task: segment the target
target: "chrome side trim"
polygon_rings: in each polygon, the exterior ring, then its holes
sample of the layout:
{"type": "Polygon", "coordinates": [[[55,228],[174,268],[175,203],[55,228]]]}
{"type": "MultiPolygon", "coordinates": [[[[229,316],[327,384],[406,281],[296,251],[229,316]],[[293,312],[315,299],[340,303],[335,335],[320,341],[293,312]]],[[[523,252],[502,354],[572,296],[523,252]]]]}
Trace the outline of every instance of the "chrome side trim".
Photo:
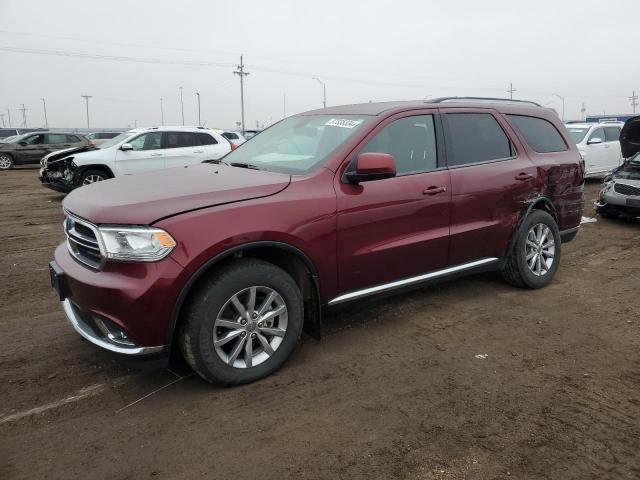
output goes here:
{"type": "Polygon", "coordinates": [[[482,259],[417,276],[408,278],[347,293],[334,298],[328,302],[330,306],[390,290],[423,282],[427,280],[434,279],[476,267],[498,262],[499,258],[492,257],[482,259]]]}
{"type": "Polygon", "coordinates": [[[163,345],[157,346],[142,347],[138,346],[130,347],[123,347],[109,343],[96,335],[82,320],[78,318],[73,309],[69,300],[65,299],[62,303],[63,309],[68,320],[75,330],[79,334],[84,338],[95,345],[109,351],[116,353],[128,355],[145,355],[160,352],[164,347],[163,345]]]}

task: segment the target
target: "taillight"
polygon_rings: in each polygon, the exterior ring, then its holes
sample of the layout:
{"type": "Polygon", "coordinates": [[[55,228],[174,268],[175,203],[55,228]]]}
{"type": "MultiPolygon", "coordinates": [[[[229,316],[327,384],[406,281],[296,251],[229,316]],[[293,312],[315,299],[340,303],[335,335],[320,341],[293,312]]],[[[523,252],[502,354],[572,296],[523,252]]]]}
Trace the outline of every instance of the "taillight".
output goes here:
{"type": "Polygon", "coordinates": [[[232,142],[230,140],[229,142],[231,146],[231,151],[232,151],[238,148],[238,146],[232,142]]]}

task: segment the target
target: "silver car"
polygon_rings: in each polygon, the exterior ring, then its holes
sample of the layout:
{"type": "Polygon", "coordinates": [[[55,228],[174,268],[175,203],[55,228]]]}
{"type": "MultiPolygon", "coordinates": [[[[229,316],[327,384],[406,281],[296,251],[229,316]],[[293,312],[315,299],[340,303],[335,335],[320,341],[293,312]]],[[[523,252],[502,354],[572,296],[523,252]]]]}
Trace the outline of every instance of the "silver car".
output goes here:
{"type": "Polygon", "coordinates": [[[595,204],[597,212],[604,217],[622,216],[633,217],[640,217],[640,116],[629,119],[624,125],[620,138],[621,151],[625,161],[605,177],[598,199],[595,204]]]}

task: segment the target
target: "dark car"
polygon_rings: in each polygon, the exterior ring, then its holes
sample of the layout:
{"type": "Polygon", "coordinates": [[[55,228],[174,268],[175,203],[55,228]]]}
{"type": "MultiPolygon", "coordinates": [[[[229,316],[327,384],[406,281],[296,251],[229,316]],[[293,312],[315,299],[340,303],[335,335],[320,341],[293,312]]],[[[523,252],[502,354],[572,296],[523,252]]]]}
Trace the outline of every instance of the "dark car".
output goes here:
{"type": "Polygon", "coordinates": [[[510,284],[537,289],[550,283],[560,263],[561,243],[576,236],[582,215],[584,163],[559,118],[550,110],[528,102],[441,99],[422,102],[372,103],[335,107],[304,113],[282,120],[219,160],[199,165],[122,177],[76,189],[64,199],[66,242],[58,247],[50,267],[52,281],[71,326],[86,340],[118,354],[166,363],[172,349],[179,349],[192,368],[207,381],[224,385],[251,382],[276,371],[293,351],[304,329],[319,337],[323,315],[328,309],[367,297],[482,271],[499,271],[510,284]]]}
{"type": "Polygon", "coordinates": [[[63,149],[88,145],[88,140],[81,135],[77,134],[54,132],[46,132],[39,132],[27,133],[14,138],[6,143],[0,143],[0,170],[7,170],[11,168],[15,165],[38,164],[43,157],[52,152],[63,149]]]}
{"type": "Polygon", "coordinates": [[[598,199],[595,204],[596,211],[603,217],[640,217],[640,115],[626,121],[620,136],[620,143],[622,155],[624,159],[623,163],[605,177],[598,199]]]}

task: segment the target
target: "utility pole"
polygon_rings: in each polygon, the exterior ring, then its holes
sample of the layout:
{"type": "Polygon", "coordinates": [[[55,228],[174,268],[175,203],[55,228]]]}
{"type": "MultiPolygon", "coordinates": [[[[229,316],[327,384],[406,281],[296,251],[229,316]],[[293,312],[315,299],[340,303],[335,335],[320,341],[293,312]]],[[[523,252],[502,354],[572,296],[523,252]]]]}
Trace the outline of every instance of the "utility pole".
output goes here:
{"type": "Polygon", "coordinates": [[[201,109],[200,94],[199,92],[195,92],[196,97],[197,95],[198,111],[198,126],[202,126],[201,119],[201,109]]]}
{"type": "Polygon", "coordinates": [[[82,96],[80,97],[85,99],[86,107],[86,111],[87,127],[89,130],[90,126],[89,107],[89,99],[93,97],[92,96],[86,95],[80,95],[82,96]]]}
{"type": "Polygon", "coordinates": [[[183,94],[183,88],[181,85],[179,88],[180,93],[181,111],[182,119],[182,123],[183,127],[185,124],[184,117],[184,113],[183,94]]]}
{"type": "Polygon", "coordinates": [[[163,98],[160,98],[160,102],[161,118],[161,126],[165,125],[164,124],[164,120],[163,103],[163,98]]]}
{"type": "Polygon", "coordinates": [[[513,93],[518,91],[513,88],[513,84],[511,83],[510,82],[510,87],[507,91],[510,95],[510,99],[513,99],[513,93]]]}
{"type": "Polygon", "coordinates": [[[244,103],[243,83],[243,79],[250,73],[244,71],[243,57],[241,54],[240,59],[240,65],[237,66],[237,70],[232,73],[238,75],[240,79],[241,101],[241,116],[242,132],[244,135],[245,129],[244,103]]]}
{"type": "Polygon", "coordinates": [[[46,107],[46,103],[45,98],[41,98],[42,102],[43,102],[43,106],[45,123],[45,128],[49,129],[48,128],[48,123],[46,107]]]}
{"type": "Polygon", "coordinates": [[[10,111],[11,110],[7,109],[8,121],[8,127],[11,127],[11,120],[10,111]]]}
{"type": "Polygon", "coordinates": [[[3,112],[1,115],[0,113],[0,117],[2,120],[2,125],[3,127],[7,126],[5,125],[5,121],[4,119],[5,115],[3,112]]]}
{"type": "Polygon", "coordinates": [[[565,118],[565,99],[564,97],[554,93],[551,95],[554,96],[558,98],[562,101],[562,116],[561,118],[564,122],[565,118]]]}
{"type": "Polygon", "coordinates": [[[634,115],[636,112],[636,107],[639,105],[638,100],[638,95],[637,95],[634,90],[631,97],[628,97],[631,103],[633,110],[634,115]]]}
{"type": "Polygon", "coordinates": [[[586,107],[584,102],[582,102],[581,110],[581,120],[585,120],[586,118],[586,107]]]}
{"type": "Polygon", "coordinates": [[[326,108],[326,86],[324,82],[317,77],[313,77],[314,81],[315,80],[322,86],[323,90],[323,108],[327,109],[326,108]]]}
{"type": "Polygon", "coordinates": [[[22,108],[17,110],[22,111],[23,123],[23,127],[26,128],[27,128],[26,109],[24,104],[21,104],[22,108]]]}

